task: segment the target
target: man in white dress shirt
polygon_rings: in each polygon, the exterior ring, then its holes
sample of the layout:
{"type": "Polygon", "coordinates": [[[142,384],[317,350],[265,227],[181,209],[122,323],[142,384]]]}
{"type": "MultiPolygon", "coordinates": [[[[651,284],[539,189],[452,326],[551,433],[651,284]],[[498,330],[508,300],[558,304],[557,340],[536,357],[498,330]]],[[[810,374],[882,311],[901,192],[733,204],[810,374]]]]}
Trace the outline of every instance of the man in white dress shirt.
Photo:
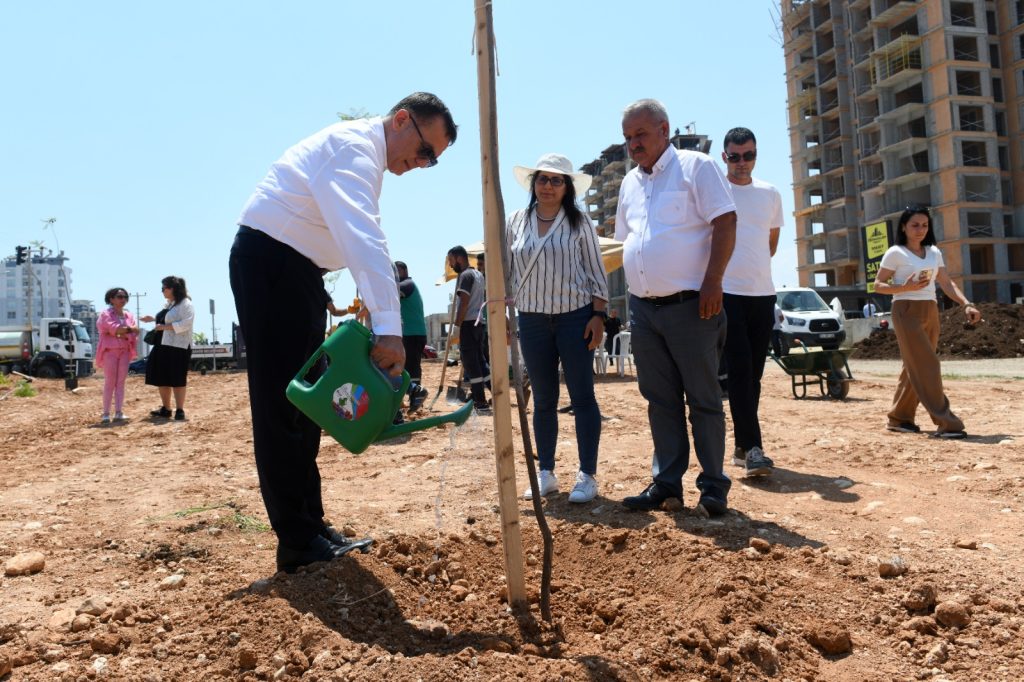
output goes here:
{"type": "Polygon", "coordinates": [[[662,103],[648,98],[627,106],[621,123],[628,153],[638,166],[627,174],[620,187],[614,237],[624,243],[624,268],[630,295],[632,345],[640,391],[649,402],[648,412],[654,446],[653,481],[641,494],[622,500],[628,509],[653,510],[670,498],[682,501],[682,477],[689,464],[689,440],[685,423],[688,406],[696,454],[702,468],[695,483],[700,492],[699,506],[711,515],[725,514],[731,482],[724,472],[725,419],[717,377],[718,364],[725,343],[726,323],[722,308],[722,279],[735,243],[736,217],[731,190],[716,163],[704,153],[676,149],[670,144],[668,115],[662,103]]]}
{"type": "Polygon", "coordinates": [[[332,560],[355,548],[365,551],[371,540],[353,542],[325,523],[317,458],[321,428],[298,411],[285,397],[286,386],[324,340],[327,296],[321,275],[348,267],[371,318],[375,341],[371,353],[373,361],[394,377],[401,373],[405,359],[399,297],[385,235],[380,226],[379,201],[385,169],[396,175],[437,164],[438,157],[456,140],[457,129],[446,106],[435,95],[420,92],[404,98],[384,117],[337,122],[288,149],[260,182],[242,212],[229,261],[230,278],[241,329],[246,341],[254,450],[262,494],[272,527],[278,536],[277,568],[290,573],[309,563],[332,560]]]}
{"type": "Polygon", "coordinates": [[[737,218],[736,245],[723,279],[724,303],[727,319],[727,337],[724,354],[728,373],[727,384],[735,441],[733,464],[744,467],[747,476],[763,476],[772,473],[773,461],[764,453],[758,413],[762,377],[773,326],[776,297],[771,274],[771,259],[776,251],[783,219],[781,197],[775,187],[752,176],[757,156],[756,137],[748,128],[736,127],[725,133],[723,157],[736,206],[737,218]]]}

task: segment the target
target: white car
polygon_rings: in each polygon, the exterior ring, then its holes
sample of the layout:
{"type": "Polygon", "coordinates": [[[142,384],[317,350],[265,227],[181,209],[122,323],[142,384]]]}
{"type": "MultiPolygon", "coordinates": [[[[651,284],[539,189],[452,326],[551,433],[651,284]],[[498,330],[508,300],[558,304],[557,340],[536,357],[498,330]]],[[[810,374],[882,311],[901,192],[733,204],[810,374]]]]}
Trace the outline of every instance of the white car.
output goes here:
{"type": "Polygon", "coordinates": [[[806,346],[819,346],[826,350],[838,349],[845,337],[843,317],[830,308],[815,290],[808,288],[784,288],[776,291],[777,302],[782,318],[779,322],[779,330],[782,339],[781,348],[783,355],[787,354],[788,350],[802,343],[806,346]]]}

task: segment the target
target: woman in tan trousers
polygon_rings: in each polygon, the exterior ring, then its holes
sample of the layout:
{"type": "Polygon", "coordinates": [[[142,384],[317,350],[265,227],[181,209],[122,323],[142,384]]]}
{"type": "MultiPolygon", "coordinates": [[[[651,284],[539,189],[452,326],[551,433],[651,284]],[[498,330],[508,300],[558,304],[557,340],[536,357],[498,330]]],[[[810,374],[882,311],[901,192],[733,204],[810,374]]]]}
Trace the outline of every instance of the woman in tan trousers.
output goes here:
{"type": "Polygon", "coordinates": [[[923,404],[937,428],[934,436],[942,438],[965,438],[964,424],[952,411],[943,389],[940,364],[936,352],[939,333],[939,321],[935,286],[936,282],[951,299],[963,306],[968,321],[973,324],[981,320],[981,312],[971,304],[948,275],[931,226],[928,209],[923,206],[910,206],[900,217],[896,235],[896,245],[887,250],[882,259],[875,283],[875,292],[893,295],[892,320],[904,366],[889,415],[887,429],[898,432],[919,433],[920,429],[914,421],[918,404],[923,404]]]}

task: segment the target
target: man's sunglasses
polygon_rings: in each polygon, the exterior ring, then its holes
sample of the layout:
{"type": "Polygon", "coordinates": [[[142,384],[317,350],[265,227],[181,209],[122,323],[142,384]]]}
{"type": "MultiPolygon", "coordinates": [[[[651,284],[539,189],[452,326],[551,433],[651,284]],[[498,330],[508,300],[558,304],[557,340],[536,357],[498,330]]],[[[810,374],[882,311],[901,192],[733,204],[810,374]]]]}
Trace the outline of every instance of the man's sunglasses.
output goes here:
{"type": "Polygon", "coordinates": [[[732,153],[726,154],[726,158],[729,163],[737,163],[742,160],[749,163],[757,159],[757,151],[747,151],[742,154],[738,153],[732,153]]]}
{"type": "Polygon", "coordinates": [[[428,161],[428,167],[432,167],[438,165],[438,159],[432,147],[427,143],[420,130],[414,118],[410,114],[409,118],[421,140],[421,145],[417,153],[419,157],[428,161]]]}

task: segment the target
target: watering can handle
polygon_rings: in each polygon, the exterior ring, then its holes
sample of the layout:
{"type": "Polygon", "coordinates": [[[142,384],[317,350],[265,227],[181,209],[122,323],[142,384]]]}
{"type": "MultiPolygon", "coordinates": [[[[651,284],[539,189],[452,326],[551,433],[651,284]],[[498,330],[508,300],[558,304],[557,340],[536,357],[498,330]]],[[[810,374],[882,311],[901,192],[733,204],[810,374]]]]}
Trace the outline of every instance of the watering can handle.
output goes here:
{"type": "Polygon", "coordinates": [[[294,380],[301,383],[304,387],[309,388],[313,385],[308,382],[305,378],[314,365],[318,362],[325,353],[321,350],[319,350],[313,354],[299,371],[294,380]]]}
{"type": "MultiPolygon", "coordinates": [[[[409,384],[408,373],[404,371],[395,377],[375,362],[371,361],[373,365],[390,384],[393,391],[400,392],[404,395],[408,388],[409,384]]],[[[376,334],[371,334],[370,341],[370,349],[375,343],[377,338],[376,334]]]]}

